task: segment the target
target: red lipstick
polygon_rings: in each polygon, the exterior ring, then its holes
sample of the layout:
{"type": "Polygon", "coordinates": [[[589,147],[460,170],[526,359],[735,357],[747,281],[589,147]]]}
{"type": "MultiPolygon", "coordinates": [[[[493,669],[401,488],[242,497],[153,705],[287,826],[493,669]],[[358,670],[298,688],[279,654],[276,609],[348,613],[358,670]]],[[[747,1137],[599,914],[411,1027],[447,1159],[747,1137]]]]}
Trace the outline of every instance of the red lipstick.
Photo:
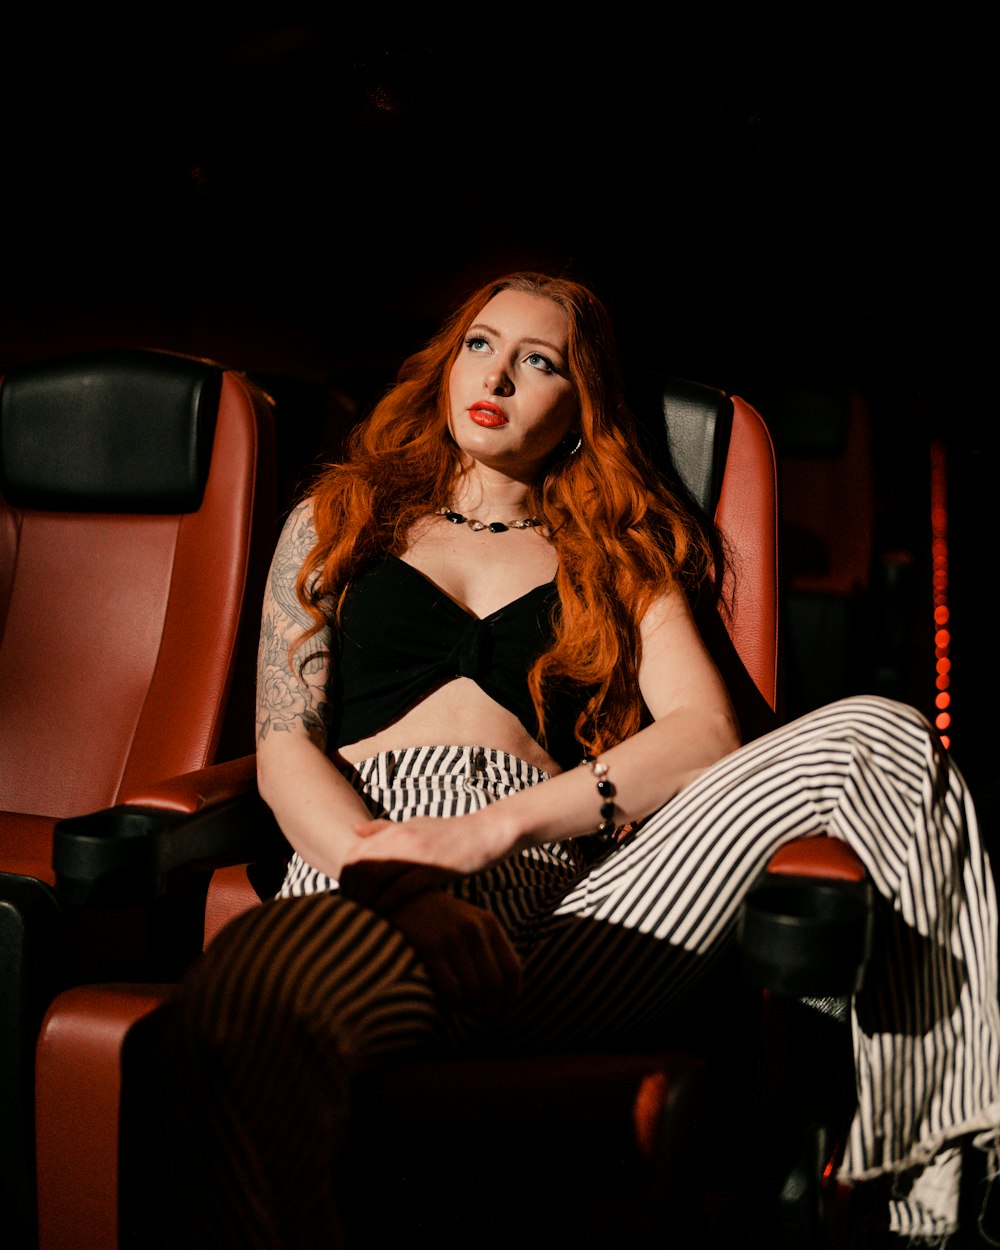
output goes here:
{"type": "Polygon", "coordinates": [[[489,428],[496,428],[507,424],[508,420],[504,412],[499,406],[488,401],[480,401],[470,406],[468,411],[472,420],[481,426],[489,428]]]}

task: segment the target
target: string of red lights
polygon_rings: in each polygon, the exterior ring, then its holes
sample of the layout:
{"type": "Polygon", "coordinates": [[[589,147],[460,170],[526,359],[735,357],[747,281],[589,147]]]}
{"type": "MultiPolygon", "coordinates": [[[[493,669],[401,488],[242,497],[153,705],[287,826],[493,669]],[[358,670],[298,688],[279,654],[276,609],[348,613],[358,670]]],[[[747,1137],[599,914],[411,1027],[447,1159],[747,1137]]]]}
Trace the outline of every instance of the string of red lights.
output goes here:
{"type": "Polygon", "coordinates": [[[933,440],[930,449],[930,500],[933,608],[935,655],[935,724],[946,748],[951,746],[952,717],[951,712],[951,660],[950,655],[951,633],[948,593],[948,533],[947,466],[945,446],[942,440],[933,440]]]}

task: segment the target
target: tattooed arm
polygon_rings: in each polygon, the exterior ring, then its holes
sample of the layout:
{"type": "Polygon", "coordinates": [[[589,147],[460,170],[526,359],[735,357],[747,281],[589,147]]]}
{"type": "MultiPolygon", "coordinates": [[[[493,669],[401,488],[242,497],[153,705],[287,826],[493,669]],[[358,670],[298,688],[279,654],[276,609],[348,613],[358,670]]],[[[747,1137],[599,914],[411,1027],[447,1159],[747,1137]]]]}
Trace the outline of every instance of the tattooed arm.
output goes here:
{"type": "MultiPolygon", "coordinates": [[[[329,632],[323,629],[289,659],[289,646],[313,624],[295,594],[295,578],[316,538],[309,501],[291,513],[274,554],[264,601],[258,665],[257,752],[259,789],[291,844],[308,863],[338,881],[345,861],[358,856],[356,827],[372,823],[369,811],[326,754],[329,713],[327,683],[331,661],[329,632]]],[[[425,891],[441,878],[421,868],[415,878],[402,881],[395,866],[382,863],[368,866],[367,891],[354,892],[352,896],[378,909],[376,895],[393,894],[392,918],[425,961],[431,979],[446,1002],[492,1018],[507,1010],[519,990],[520,961],[495,917],[476,906],[436,891],[425,891]]]]}
{"type": "Polygon", "coordinates": [[[295,581],[303,560],[315,541],[311,502],[307,501],[292,511],[281,534],[271,566],[263,606],[258,663],[257,696],[257,768],[260,793],[273,811],[288,841],[311,865],[335,879],[339,877],[344,855],[357,839],[352,828],[370,817],[363,803],[326,754],[329,711],[327,683],[331,661],[329,630],[321,630],[289,659],[290,647],[313,623],[296,596],[295,581]]]}

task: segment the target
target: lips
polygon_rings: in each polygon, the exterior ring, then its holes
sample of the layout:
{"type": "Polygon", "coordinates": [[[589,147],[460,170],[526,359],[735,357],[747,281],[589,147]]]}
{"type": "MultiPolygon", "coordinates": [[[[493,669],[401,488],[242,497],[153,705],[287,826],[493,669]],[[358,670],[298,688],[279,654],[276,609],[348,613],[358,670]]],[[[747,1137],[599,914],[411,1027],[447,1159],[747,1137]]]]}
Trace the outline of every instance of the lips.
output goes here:
{"type": "Polygon", "coordinates": [[[495,428],[508,424],[508,419],[500,407],[487,401],[481,401],[469,407],[469,415],[476,424],[488,428],[495,428]]]}

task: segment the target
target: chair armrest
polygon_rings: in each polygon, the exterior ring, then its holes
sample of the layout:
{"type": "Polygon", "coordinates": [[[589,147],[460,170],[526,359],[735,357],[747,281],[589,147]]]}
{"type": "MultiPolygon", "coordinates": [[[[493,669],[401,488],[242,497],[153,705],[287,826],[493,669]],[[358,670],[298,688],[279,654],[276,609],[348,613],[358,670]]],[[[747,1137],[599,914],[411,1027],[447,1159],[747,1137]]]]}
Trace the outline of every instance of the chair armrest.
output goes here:
{"type": "Polygon", "coordinates": [[[780,994],[802,997],[836,997],[852,995],[860,988],[871,949],[874,915],[874,889],[860,860],[845,844],[834,838],[816,836],[796,840],[780,848],[746,896],[738,920],[737,941],[744,975],[751,983],[780,994]]]}
{"type": "Polygon", "coordinates": [[[78,906],[145,903],[159,897],[166,874],[184,866],[208,869],[280,853],[284,841],[272,814],[257,792],[253,755],[189,773],[130,794],[127,801],[110,808],[57,822],[54,831],[53,854],[57,894],[65,901],[78,906]]]}
{"type": "Polygon", "coordinates": [[[256,789],[256,756],[251,754],[234,760],[215,764],[128,793],[121,799],[124,805],[159,809],[189,814],[230,799],[244,796],[256,789]]]}
{"type": "Polygon", "coordinates": [[[867,878],[867,873],[860,859],[846,844],[838,839],[824,836],[809,836],[796,839],[782,846],[772,857],[766,870],[768,874],[772,874],[855,882],[864,882],[867,878]]]}

